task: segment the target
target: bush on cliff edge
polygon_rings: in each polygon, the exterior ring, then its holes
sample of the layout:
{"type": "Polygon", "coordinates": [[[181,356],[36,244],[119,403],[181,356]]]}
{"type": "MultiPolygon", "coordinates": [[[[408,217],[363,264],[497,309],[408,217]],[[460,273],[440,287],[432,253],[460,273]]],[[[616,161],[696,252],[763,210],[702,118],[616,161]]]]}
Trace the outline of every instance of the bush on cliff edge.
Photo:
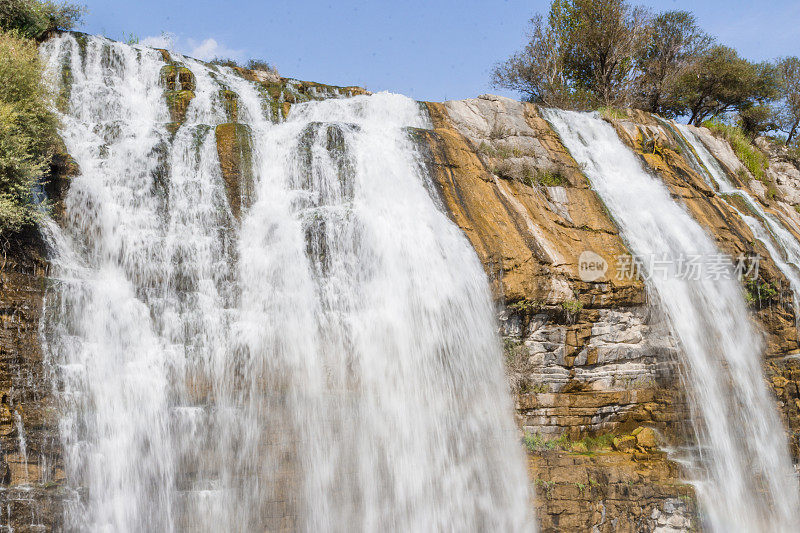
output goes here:
{"type": "Polygon", "coordinates": [[[38,178],[45,174],[50,160],[50,150],[56,135],[56,121],[48,107],[49,96],[41,81],[41,68],[35,43],[10,32],[0,32],[0,232],[4,235],[14,232],[35,221],[36,213],[33,195],[34,186],[38,178]]]}
{"type": "Polygon", "coordinates": [[[0,0],[0,28],[7,31],[14,31],[23,37],[34,39],[41,39],[46,37],[48,33],[54,30],[68,30],[73,28],[80,20],[85,10],[84,7],[66,2],[57,2],[50,0],[0,0]]]}
{"type": "Polygon", "coordinates": [[[82,9],[71,4],[34,0],[0,0],[0,234],[4,239],[35,223],[39,212],[35,200],[35,188],[38,181],[47,176],[57,138],[57,121],[51,110],[52,96],[42,81],[42,68],[35,39],[45,37],[51,30],[72,28],[81,15],[82,9]]]}

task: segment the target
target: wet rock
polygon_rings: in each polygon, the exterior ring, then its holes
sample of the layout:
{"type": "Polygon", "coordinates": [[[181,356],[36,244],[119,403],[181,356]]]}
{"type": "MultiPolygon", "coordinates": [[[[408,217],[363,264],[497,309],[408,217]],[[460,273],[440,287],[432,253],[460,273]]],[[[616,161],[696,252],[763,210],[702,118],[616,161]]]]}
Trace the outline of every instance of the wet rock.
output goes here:
{"type": "Polygon", "coordinates": [[[165,98],[170,114],[171,119],[173,123],[182,124],[185,118],[191,100],[195,97],[195,93],[190,90],[177,90],[169,91],[169,90],[165,92],[165,98]]]}
{"type": "Polygon", "coordinates": [[[248,125],[227,123],[216,126],[215,132],[220,168],[225,183],[225,187],[231,211],[236,218],[240,217],[242,209],[247,207],[252,198],[253,171],[252,166],[252,155],[251,134],[248,125]]]}

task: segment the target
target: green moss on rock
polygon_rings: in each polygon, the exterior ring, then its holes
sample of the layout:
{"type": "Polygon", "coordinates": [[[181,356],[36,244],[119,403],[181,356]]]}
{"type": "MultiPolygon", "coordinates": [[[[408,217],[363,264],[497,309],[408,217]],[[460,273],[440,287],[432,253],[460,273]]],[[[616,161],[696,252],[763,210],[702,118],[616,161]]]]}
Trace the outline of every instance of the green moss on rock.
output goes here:
{"type": "Polygon", "coordinates": [[[247,207],[252,196],[253,178],[251,133],[249,127],[243,124],[233,123],[225,123],[217,126],[215,132],[221,173],[225,183],[226,191],[232,213],[238,219],[241,215],[242,209],[247,207]]]}
{"type": "Polygon", "coordinates": [[[196,88],[196,80],[194,74],[187,67],[177,64],[169,64],[162,67],[160,74],[160,82],[166,89],[171,91],[180,90],[185,90],[194,91],[196,88]]]}
{"type": "Polygon", "coordinates": [[[229,122],[234,123],[238,122],[238,95],[234,92],[227,89],[219,90],[219,96],[222,103],[229,122]]]}
{"type": "Polygon", "coordinates": [[[187,110],[191,101],[196,94],[190,90],[167,90],[165,93],[166,102],[169,109],[172,122],[182,123],[184,121],[187,110]]]}
{"type": "Polygon", "coordinates": [[[166,128],[170,135],[174,136],[182,124],[178,122],[171,122],[166,124],[166,128]]]}

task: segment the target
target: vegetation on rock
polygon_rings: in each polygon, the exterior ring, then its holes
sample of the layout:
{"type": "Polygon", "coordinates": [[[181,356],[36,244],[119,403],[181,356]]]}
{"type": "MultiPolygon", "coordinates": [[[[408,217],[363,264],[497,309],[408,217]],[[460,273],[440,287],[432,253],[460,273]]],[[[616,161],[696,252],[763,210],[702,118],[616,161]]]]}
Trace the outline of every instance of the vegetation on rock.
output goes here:
{"type": "Polygon", "coordinates": [[[71,4],[34,0],[0,0],[0,233],[4,238],[34,223],[40,211],[37,201],[35,187],[48,174],[53,156],[63,151],[57,135],[57,120],[49,109],[54,97],[42,82],[42,69],[35,40],[43,37],[53,30],[71,28],[80,18],[84,9],[71,4]]]}
{"type": "MultiPolygon", "coordinates": [[[[577,440],[570,439],[567,433],[563,433],[559,437],[549,438],[536,432],[526,432],[522,439],[522,443],[529,452],[534,453],[545,451],[561,451],[582,454],[591,454],[602,451],[609,451],[618,449],[614,442],[620,439],[614,433],[607,433],[594,436],[584,436],[577,440]]],[[[637,434],[646,431],[646,436],[650,436],[653,430],[648,428],[638,428],[634,435],[624,436],[632,439],[635,447],[637,443],[637,434]]],[[[656,447],[655,441],[646,441],[647,445],[653,442],[650,448],[656,447]]]]}
{"type": "Polygon", "coordinates": [[[49,111],[47,103],[50,96],[41,82],[41,68],[35,43],[9,32],[2,32],[0,36],[0,124],[0,234],[5,235],[18,231],[35,221],[37,211],[35,206],[34,189],[36,182],[47,172],[56,138],[56,119],[49,111]]]}
{"type": "Polygon", "coordinates": [[[736,155],[754,177],[760,181],[765,181],[766,177],[765,173],[768,163],[768,157],[753,144],[741,128],[716,121],[709,120],[704,122],[703,125],[729,142],[736,155]]]}
{"type": "Polygon", "coordinates": [[[56,2],[52,0],[0,0],[0,28],[4,31],[14,31],[21,37],[33,39],[42,39],[55,30],[70,30],[80,21],[86,8],[78,5],[66,2],[56,2]]]}
{"type": "Polygon", "coordinates": [[[279,76],[277,67],[266,61],[261,59],[249,59],[244,65],[240,64],[237,60],[230,58],[217,57],[210,61],[211,64],[233,68],[242,68],[253,71],[262,71],[275,74],[275,76],[279,76]]]}

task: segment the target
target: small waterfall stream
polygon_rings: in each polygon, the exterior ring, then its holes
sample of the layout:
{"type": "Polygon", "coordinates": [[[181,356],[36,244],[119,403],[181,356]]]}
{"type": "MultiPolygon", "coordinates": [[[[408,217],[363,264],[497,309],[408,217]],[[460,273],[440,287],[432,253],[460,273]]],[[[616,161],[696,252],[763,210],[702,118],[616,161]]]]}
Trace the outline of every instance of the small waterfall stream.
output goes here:
{"type": "Polygon", "coordinates": [[[710,238],[684,207],[675,202],[664,184],[646,172],[631,150],[622,143],[613,127],[594,115],[546,109],[544,114],[576,161],[583,166],[593,186],[613,214],[632,252],[642,258],[654,257],[671,260],[664,272],[647,272],[649,289],[665,311],[685,354],[687,388],[699,442],[699,458],[697,488],[707,527],[716,532],[797,531],[800,526],[800,498],[781,423],[765,383],[760,363],[763,345],[749,318],[740,284],[735,278],[683,277],[677,272],[678,260],[694,254],[709,258],[720,253],[710,238]]]}
{"type": "Polygon", "coordinates": [[[44,343],[62,413],[60,425],[68,487],[73,491],[65,519],[69,530],[140,531],[252,531],[256,530],[347,531],[532,531],[526,469],[513,420],[487,279],[469,242],[441,209],[406,127],[429,127],[426,116],[412,99],[386,94],[299,104],[282,124],[266,119],[270,107],[256,87],[227,68],[212,68],[188,58],[173,56],[193,72],[197,87],[182,124],[174,131],[159,79],[164,60],[158,51],[88,36],[84,43],[64,34],[42,45],[48,74],[66,100],[61,134],[82,172],[71,182],[62,223],[47,222],[44,229],[53,252],[53,284],[46,297],[44,343]],[[240,218],[231,211],[219,162],[215,128],[229,121],[220,93],[237,92],[239,120],[251,138],[254,192],[240,218]]]}
{"type": "MultiPolygon", "coordinates": [[[[794,294],[795,309],[800,310],[800,243],[782,224],[773,214],[769,213],[745,190],[734,187],[725,171],[689,125],[673,124],[680,134],[689,144],[694,152],[687,150],[687,156],[693,163],[698,171],[712,187],[716,187],[722,195],[730,195],[740,198],[750,213],[744,212],[731,203],[756,236],[769,251],[774,262],[790,283],[794,294]]],[[[800,322],[800,315],[796,318],[800,322]]]]}

